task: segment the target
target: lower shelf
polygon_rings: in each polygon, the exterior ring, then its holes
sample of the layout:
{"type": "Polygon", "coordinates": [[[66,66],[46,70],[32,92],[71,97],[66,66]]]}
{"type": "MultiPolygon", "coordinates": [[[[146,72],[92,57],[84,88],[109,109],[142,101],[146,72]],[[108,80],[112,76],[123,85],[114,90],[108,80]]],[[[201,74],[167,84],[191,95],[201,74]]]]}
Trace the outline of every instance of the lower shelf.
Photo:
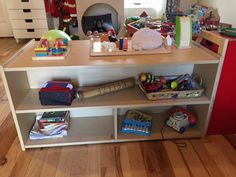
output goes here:
{"type": "Polygon", "coordinates": [[[70,121],[70,126],[68,130],[68,135],[62,138],[56,138],[41,140],[30,140],[28,139],[25,144],[25,148],[34,148],[43,147],[62,146],[75,145],[84,144],[105,143],[109,141],[114,139],[114,120],[112,116],[108,116],[106,117],[97,117],[75,118],[71,118],[70,121]]]}
{"type": "Polygon", "coordinates": [[[75,145],[90,144],[105,143],[124,142],[137,141],[156,140],[169,139],[192,138],[197,138],[202,137],[201,131],[197,126],[193,128],[188,128],[184,134],[180,134],[176,131],[171,128],[164,125],[164,120],[168,117],[164,114],[153,114],[153,123],[152,134],[149,136],[145,136],[137,135],[133,134],[123,133],[119,131],[123,120],[123,116],[118,118],[118,135],[116,140],[115,137],[114,120],[112,116],[102,117],[97,117],[75,118],[71,118],[70,126],[68,131],[68,135],[66,137],[60,138],[41,140],[27,140],[25,144],[25,148],[36,148],[45,147],[64,146],[75,145]]]}
{"type": "MultiPolygon", "coordinates": [[[[153,114],[152,117],[153,117],[153,121],[152,132],[150,136],[144,136],[127,133],[123,133],[119,131],[118,136],[118,140],[121,141],[138,141],[153,140],[172,139],[192,138],[197,138],[202,137],[202,134],[198,126],[196,126],[192,128],[187,128],[185,132],[182,134],[179,133],[173,129],[169,127],[164,124],[165,121],[168,116],[166,114],[160,113],[162,114],[153,114]]],[[[119,117],[119,130],[121,129],[121,125],[123,121],[123,116],[121,117],[119,117]]]]}

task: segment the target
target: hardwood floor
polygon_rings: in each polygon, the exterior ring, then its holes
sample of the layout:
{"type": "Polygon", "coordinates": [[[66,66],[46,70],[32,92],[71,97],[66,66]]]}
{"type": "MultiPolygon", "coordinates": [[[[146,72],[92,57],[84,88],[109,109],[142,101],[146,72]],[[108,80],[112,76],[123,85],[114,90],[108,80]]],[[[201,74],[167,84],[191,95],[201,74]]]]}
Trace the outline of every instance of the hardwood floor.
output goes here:
{"type": "MultiPolygon", "coordinates": [[[[2,81],[0,80],[0,141],[0,177],[236,177],[236,135],[229,135],[225,136],[219,135],[213,136],[209,136],[205,139],[178,140],[174,141],[160,141],[142,142],[92,145],[75,146],[37,149],[32,149],[22,152],[16,134],[16,132],[2,84],[2,81]]],[[[5,40],[6,47],[0,46],[0,53],[10,55],[19,47],[13,39],[0,39],[0,43],[5,40]],[[13,44],[17,46],[12,48],[13,44]],[[9,40],[12,42],[7,42],[9,40]]]]}
{"type": "Polygon", "coordinates": [[[36,149],[31,149],[24,152],[21,150],[17,137],[6,154],[6,162],[0,166],[0,176],[6,177],[10,176],[29,177],[93,177],[167,177],[232,177],[236,176],[236,152],[231,142],[235,142],[236,136],[232,135],[226,138],[220,135],[215,136],[210,136],[205,140],[197,139],[189,140],[167,141],[138,142],[132,143],[107,144],[97,145],[90,145],[63,147],[36,149]]]}
{"type": "MultiPolygon", "coordinates": [[[[12,116],[10,112],[10,108],[5,92],[2,80],[0,74],[0,138],[0,164],[3,163],[4,165],[5,161],[5,157],[14,140],[16,137],[16,133],[15,126],[13,122],[12,116]]],[[[0,65],[1,65],[6,62],[7,59],[12,55],[29,40],[23,40],[19,43],[17,44],[14,38],[0,38],[0,65]]],[[[1,177],[1,172],[0,175],[1,177]]]]}
{"type": "Polygon", "coordinates": [[[4,63],[7,59],[9,57],[16,51],[25,44],[28,40],[20,40],[20,42],[18,43],[15,42],[17,41],[13,38],[0,38],[0,65],[4,63]]]}

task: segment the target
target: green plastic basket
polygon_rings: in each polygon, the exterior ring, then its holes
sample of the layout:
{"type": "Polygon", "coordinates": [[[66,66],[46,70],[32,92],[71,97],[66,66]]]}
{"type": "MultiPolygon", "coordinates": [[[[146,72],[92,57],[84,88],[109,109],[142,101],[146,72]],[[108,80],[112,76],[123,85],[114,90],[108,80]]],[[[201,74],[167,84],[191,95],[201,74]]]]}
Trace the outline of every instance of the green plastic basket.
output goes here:
{"type": "Polygon", "coordinates": [[[220,33],[224,35],[232,37],[236,37],[236,28],[224,28],[226,29],[222,29],[220,33]]]}

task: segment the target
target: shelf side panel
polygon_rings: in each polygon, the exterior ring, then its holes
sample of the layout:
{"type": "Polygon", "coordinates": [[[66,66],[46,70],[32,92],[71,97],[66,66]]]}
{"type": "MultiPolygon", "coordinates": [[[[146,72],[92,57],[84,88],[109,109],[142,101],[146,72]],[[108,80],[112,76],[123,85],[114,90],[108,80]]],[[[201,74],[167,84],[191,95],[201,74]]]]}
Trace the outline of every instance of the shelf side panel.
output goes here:
{"type": "Polygon", "coordinates": [[[210,101],[211,100],[214,87],[215,87],[215,81],[218,69],[218,64],[208,64],[204,65],[196,65],[194,66],[193,75],[195,75],[201,78],[203,82],[204,92],[204,93],[210,101]]]}
{"type": "Polygon", "coordinates": [[[29,134],[34,124],[35,120],[35,114],[29,113],[31,114],[17,114],[17,118],[20,129],[20,132],[24,143],[25,145],[29,137],[29,134]]]}
{"type": "Polygon", "coordinates": [[[14,72],[5,72],[5,74],[8,86],[11,96],[14,107],[17,108],[15,107],[19,104],[29,91],[30,88],[26,71],[21,71],[17,72],[18,71],[14,72]]]}

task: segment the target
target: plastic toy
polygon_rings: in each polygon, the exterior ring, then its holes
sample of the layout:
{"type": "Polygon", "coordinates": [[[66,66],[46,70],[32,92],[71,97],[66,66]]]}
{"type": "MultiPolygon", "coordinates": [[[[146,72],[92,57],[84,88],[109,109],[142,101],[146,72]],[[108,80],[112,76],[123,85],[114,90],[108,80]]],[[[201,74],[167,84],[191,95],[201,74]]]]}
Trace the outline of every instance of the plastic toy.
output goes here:
{"type": "Polygon", "coordinates": [[[164,86],[167,82],[167,80],[163,77],[162,76],[158,77],[150,73],[143,73],[139,75],[139,79],[141,83],[142,81],[142,86],[144,87],[147,92],[157,92],[163,89],[163,84],[164,86]]]}
{"type": "Polygon", "coordinates": [[[53,42],[58,38],[64,39],[65,38],[70,41],[71,39],[69,35],[68,35],[64,32],[60,30],[51,30],[47,31],[47,32],[43,34],[42,38],[46,39],[50,42],[53,42]]]}
{"type": "Polygon", "coordinates": [[[35,48],[35,55],[40,57],[43,56],[48,56],[48,48],[46,47],[39,47],[35,48]]]}
{"type": "Polygon", "coordinates": [[[166,125],[170,127],[171,127],[176,130],[180,133],[184,133],[186,128],[189,127],[194,127],[192,126],[196,125],[196,117],[189,111],[188,110],[181,107],[176,107],[171,110],[171,114],[169,118],[169,119],[166,120],[166,125]]]}
{"type": "Polygon", "coordinates": [[[121,131],[125,133],[130,133],[142,135],[148,136],[151,134],[152,124],[152,118],[150,115],[142,113],[142,112],[134,110],[131,110],[127,112],[121,128],[121,131]]]}
{"type": "Polygon", "coordinates": [[[141,82],[145,82],[152,83],[156,81],[154,80],[156,80],[154,75],[150,73],[142,73],[143,74],[140,74],[139,79],[141,82]]]}
{"type": "Polygon", "coordinates": [[[36,47],[34,51],[35,51],[35,56],[32,57],[33,60],[41,60],[46,59],[44,60],[51,59],[64,59],[66,54],[68,50],[68,39],[66,38],[55,38],[55,40],[54,41],[50,41],[44,36],[40,39],[39,46],[36,47]]]}
{"type": "Polygon", "coordinates": [[[190,79],[190,75],[188,74],[184,74],[186,75],[181,75],[175,79],[175,80],[171,82],[171,87],[172,89],[176,89],[178,86],[179,85],[185,81],[188,81],[186,80],[190,79]]]}
{"type": "Polygon", "coordinates": [[[236,28],[225,28],[223,29],[222,29],[220,33],[224,35],[232,37],[236,37],[236,28]]]}

